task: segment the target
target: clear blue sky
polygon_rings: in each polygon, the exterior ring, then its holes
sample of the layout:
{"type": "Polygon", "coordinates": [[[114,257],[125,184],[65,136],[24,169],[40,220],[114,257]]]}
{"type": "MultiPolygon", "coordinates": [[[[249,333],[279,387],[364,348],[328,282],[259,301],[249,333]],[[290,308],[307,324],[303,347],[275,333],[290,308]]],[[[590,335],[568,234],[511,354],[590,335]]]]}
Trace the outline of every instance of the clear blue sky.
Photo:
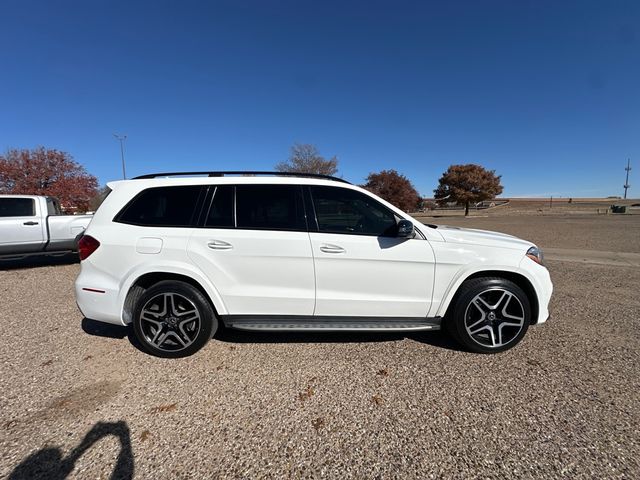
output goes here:
{"type": "Polygon", "coordinates": [[[589,196],[621,195],[627,156],[633,160],[631,197],[640,197],[640,1],[441,1],[437,2],[255,1],[204,2],[26,1],[3,1],[0,11],[0,149],[44,146],[68,151],[103,183],[120,177],[119,148],[112,132],[126,133],[128,173],[132,175],[157,171],[203,169],[269,169],[286,158],[293,142],[314,143],[325,156],[338,155],[341,175],[360,184],[369,172],[393,167],[410,178],[422,194],[430,196],[440,174],[452,163],[478,163],[502,173],[506,196],[550,195],[589,196]]]}

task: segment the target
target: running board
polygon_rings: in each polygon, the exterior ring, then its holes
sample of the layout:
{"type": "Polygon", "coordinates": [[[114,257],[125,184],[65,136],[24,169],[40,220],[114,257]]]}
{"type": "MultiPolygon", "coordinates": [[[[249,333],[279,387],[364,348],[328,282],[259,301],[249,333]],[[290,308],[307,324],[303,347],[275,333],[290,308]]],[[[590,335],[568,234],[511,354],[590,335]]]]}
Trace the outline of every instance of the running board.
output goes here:
{"type": "Polygon", "coordinates": [[[324,316],[320,317],[308,316],[261,316],[228,315],[221,317],[227,327],[240,330],[255,331],[295,331],[318,332],[342,331],[363,332],[426,331],[440,330],[441,324],[441,317],[427,318],[408,318],[396,317],[392,318],[376,317],[340,317],[324,316]]]}

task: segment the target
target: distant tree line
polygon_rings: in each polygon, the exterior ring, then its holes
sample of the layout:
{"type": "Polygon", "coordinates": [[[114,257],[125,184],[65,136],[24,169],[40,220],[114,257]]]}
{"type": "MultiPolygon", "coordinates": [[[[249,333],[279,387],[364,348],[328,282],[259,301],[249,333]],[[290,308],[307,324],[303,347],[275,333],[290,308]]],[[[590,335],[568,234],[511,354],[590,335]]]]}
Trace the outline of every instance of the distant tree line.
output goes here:
{"type": "MultiPolygon", "coordinates": [[[[492,199],[502,193],[501,176],[497,175],[494,170],[488,170],[476,164],[453,165],[441,175],[438,186],[434,191],[434,199],[437,204],[453,203],[463,205],[465,209],[465,215],[468,215],[470,204],[492,199]]],[[[369,174],[365,184],[361,186],[391,203],[401,209],[409,212],[417,210],[423,207],[424,201],[409,179],[395,170],[391,169],[369,174]]],[[[331,175],[336,175],[338,171],[338,160],[335,155],[329,159],[322,157],[316,147],[310,144],[295,144],[291,149],[288,160],[277,164],[275,168],[279,171],[331,175]]]]}
{"type": "MultiPolygon", "coordinates": [[[[65,209],[79,211],[96,210],[109,191],[106,187],[99,188],[96,177],[88,173],[82,165],[76,162],[70,154],[54,149],[38,147],[34,149],[10,149],[4,154],[0,154],[0,193],[49,195],[57,197],[65,209]]],[[[463,205],[467,216],[470,204],[492,199],[502,193],[501,176],[476,164],[451,165],[442,175],[434,192],[434,199],[438,204],[453,203],[463,205]]],[[[404,175],[393,169],[369,173],[363,187],[405,211],[416,211],[424,206],[424,201],[410,180],[404,175]]],[[[334,156],[327,158],[322,156],[315,145],[295,143],[291,148],[289,156],[286,160],[275,165],[276,171],[319,174],[334,176],[338,174],[338,158],[334,156]]]]}

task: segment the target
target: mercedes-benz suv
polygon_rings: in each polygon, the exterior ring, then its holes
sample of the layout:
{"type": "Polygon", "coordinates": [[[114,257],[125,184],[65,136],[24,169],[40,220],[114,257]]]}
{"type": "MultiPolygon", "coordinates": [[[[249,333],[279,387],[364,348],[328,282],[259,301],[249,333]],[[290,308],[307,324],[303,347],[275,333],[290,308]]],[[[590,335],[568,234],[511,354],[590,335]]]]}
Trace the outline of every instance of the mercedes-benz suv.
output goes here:
{"type": "Polygon", "coordinates": [[[183,357],[200,350],[222,325],[234,329],[268,331],[422,331],[444,329],[465,348],[480,353],[501,352],[520,342],[530,325],[546,322],[552,285],[539,248],[527,241],[501,233],[422,224],[386,201],[365,190],[340,179],[320,175],[259,172],[196,172],[155,174],[109,183],[111,192],[100,207],[79,243],[81,270],[75,284],[77,303],[86,318],[121,325],[132,325],[136,337],[149,353],[165,357],[183,357]]]}

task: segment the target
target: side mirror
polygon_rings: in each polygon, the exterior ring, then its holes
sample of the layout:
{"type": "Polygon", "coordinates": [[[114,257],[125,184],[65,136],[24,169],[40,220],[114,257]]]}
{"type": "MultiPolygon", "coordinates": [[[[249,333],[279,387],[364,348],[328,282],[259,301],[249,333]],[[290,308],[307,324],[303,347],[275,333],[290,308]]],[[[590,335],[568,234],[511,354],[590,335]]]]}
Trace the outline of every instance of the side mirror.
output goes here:
{"type": "Polygon", "coordinates": [[[413,238],[415,236],[414,227],[413,223],[408,220],[399,220],[397,227],[397,237],[409,238],[413,238]]]}

